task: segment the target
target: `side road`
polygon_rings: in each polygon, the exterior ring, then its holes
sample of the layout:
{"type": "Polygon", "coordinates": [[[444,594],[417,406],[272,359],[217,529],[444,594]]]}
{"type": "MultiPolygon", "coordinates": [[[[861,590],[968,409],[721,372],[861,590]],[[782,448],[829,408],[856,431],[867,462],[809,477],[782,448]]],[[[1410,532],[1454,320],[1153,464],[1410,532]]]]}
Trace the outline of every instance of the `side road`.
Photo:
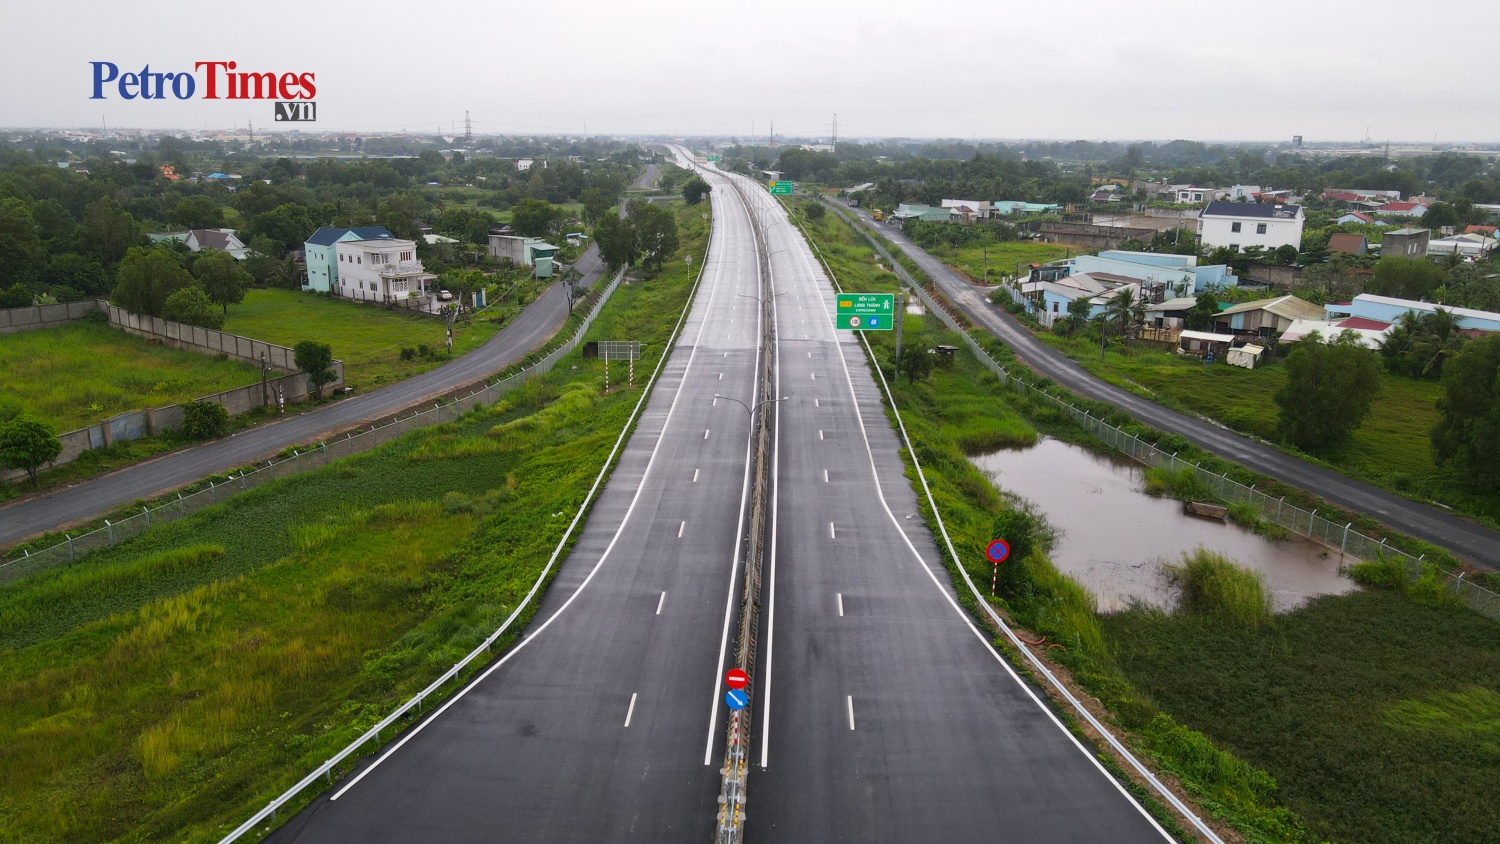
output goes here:
{"type": "Polygon", "coordinates": [[[1023,362],[1077,394],[1114,405],[1154,428],[1183,436],[1196,445],[1246,467],[1315,494],[1339,506],[1375,517],[1396,530],[1447,549],[1464,561],[1500,571],[1500,534],[1443,509],[1406,499],[1300,459],[1216,425],[1167,409],[1099,379],[1059,352],[1035,339],[1027,328],[990,301],[985,294],[904,236],[899,229],[877,223],[864,211],[834,204],[837,211],[855,216],[860,224],[901,248],[971,320],[1009,345],[1023,362]]]}
{"type": "MultiPolygon", "coordinates": [[[[112,509],[267,457],[289,446],[319,440],[335,432],[382,418],[431,398],[483,379],[520,360],[551,337],[567,318],[568,296],[562,284],[553,284],[485,345],[441,367],[384,388],[285,419],[138,464],[88,482],[0,508],[0,549],[32,536],[104,514],[112,509]]],[[[606,270],[592,246],[577,262],[581,286],[592,287],[606,270]]]]}

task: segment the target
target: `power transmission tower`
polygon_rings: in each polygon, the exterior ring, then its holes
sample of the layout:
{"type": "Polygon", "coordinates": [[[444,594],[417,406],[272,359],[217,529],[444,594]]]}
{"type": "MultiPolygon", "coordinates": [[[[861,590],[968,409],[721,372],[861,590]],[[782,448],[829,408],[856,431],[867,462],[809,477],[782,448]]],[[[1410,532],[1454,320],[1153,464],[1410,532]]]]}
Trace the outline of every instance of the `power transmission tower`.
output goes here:
{"type": "Polygon", "coordinates": [[[837,152],[838,136],[838,116],[836,112],[833,115],[831,144],[835,153],[837,152]]]}
{"type": "Polygon", "coordinates": [[[472,144],[472,126],[469,113],[466,109],[466,115],[465,124],[466,128],[465,133],[465,143],[467,147],[472,144]]]}

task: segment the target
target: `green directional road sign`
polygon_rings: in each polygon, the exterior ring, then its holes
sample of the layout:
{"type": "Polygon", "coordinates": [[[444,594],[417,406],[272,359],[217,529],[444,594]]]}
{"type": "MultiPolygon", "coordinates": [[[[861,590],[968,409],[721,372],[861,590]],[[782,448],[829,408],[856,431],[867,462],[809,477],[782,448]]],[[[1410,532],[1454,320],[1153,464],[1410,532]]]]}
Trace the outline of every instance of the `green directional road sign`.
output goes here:
{"type": "Polygon", "coordinates": [[[895,305],[895,294],[845,293],[838,295],[835,321],[837,329],[852,330],[890,330],[894,329],[895,305]]]}
{"type": "Polygon", "coordinates": [[[793,182],[784,180],[780,181],[773,181],[769,183],[769,187],[771,195],[792,195],[793,191],[793,182]]]}
{"type": "Polygon", "coordinates": [[[707,156],[707,161],[711,163],[715,163],[721,161],[721,156],[717,154],[711,154],[707,156]]]}

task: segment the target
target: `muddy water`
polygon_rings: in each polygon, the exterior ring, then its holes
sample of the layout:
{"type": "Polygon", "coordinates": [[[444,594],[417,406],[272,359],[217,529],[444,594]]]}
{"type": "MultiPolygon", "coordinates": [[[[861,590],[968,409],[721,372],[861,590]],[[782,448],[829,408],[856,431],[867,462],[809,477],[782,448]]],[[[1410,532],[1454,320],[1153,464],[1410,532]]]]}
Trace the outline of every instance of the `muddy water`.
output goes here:
{"type": "Polygon", "coordinates": [[[1078,580],[1098,597],[1101,611],[1122,609],[1135,599],[1166,607],[1173,597],[1161,573],[1162,562],[1176,562],[1182,554],[1201,545],[1264,574],[1278,610],[1291,609],[1318,595],[1347,593],[1358,587],[1337,573],[1337,554],[1304,540],[1272,541],[1234,525],[1183,515],[1179,501],[1148,496],[1142,492],[1142,471],[1136,463],[1096,455],[1076,445],[1042,437],[1033,448],[1000,451],[970,459],[1002,489],[1029,499],[1060,533],[1051,557],[1058,568],[1078,580]]]}

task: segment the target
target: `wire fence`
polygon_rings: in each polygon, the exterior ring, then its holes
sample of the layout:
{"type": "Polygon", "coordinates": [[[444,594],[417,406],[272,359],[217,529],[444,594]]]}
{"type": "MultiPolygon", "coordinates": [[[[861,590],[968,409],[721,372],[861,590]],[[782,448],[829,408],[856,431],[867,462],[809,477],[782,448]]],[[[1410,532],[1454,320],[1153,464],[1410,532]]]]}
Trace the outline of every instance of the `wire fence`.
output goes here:
{"type": "Polygon", "coordinates": [[[415,430],[453,420],[479,405],[491,403],[530,379],[550,371],[562,357],[574,350],[623,278],[623,271],[617,273],[599,296],[586,317],[568,339],[527,367],[444,404],[438,400],[433,406],[357,432],[294,453],[279,460],[269,460],[258,467],[208,479],[206,486],[190,493],[178,493],[175,498],[118,520],[105,520],[102,527],[74,536],[67,533],[62,541],[36,552],[23,548],[20,555],[0,564],[0,583],[9,582],[45,568],[70,563],[95,550],[111,547],[147,531],[153,526],[174,521],[200,509],[225,501],[231,496],[277,479],[326,466],[331,462],[378,447],[415,430]]]}
{"type": "Polygon", "coordinates": [[[1489,617],[1500,619],[1500,594],[1424,561],[1423,556],[1415,556],[1354,530],[1351,523],[1335,522],[1255,489],[1159,449],[1063,399],[1016,377],[994,359],[955,317],[918,284],[907,284],[942,322],[961,337],[982,364],[999,377],[1004,385],[1020,393],[1049,401],[1097,439],[1145,466],[1160,467],[1175,473],[1191,470],[1196,478],[1213,496],[1230,505],[1248,504],[1263,521],[1341,552],[1346,569],[1349,561],[1399,560],[1412,580],[1431,575],[1439,578],[1446,588],[1470,608],[1489,617]]]}

